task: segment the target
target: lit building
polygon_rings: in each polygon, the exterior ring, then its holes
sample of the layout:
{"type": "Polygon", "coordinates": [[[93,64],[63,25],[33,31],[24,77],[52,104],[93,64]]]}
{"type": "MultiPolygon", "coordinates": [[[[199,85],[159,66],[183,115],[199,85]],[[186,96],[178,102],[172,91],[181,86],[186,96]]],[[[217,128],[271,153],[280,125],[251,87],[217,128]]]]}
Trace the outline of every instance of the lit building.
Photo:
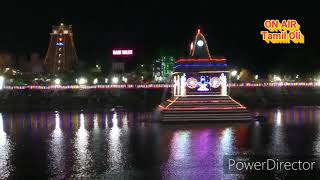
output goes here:
{"type": "Polygon", "coordinates": [[[132,60],[133,56],[133,51],[132,49],[128,49],[118,48],[112,50],[112,55],[111,60],[112,64],[111,67],[111,71],[112,77],[110,77],[111,79],[111,83],[115,84],[122,83],[127,83],[128,78],[127,80],[128,74],[124,72],[128,71],[126,69],[126,65],[128,62],[128,61],[132,60]]]}
{"type": "Polygon", "coordinates": [[[58,26],[53,26],[49,45],[46,55],[44,63],[48,72],[53,73],[69,72],[72,71],[72,70],[78,61],[78,59],[75,48],[73,40],[73,34],[71,25],[65,25],[62,23],[58,26]]]}
{"type": "Polygon", "coordinates": [[[225,58],[211,56],[206,40],[203,34],[202,34],[199,29],[190,47],[190,54],[189,58],[179,59],[176,60],[171,79],[173,83],[172,92],[172,97],[159,105],[159,107],[162,113],[162,121],[188,121],[211,120],[215,121],[224,120],[251,120],[249,113],[245,107],[231,98],[229,95],[228,81],[229,77],[229,71],[227,67],[227,62],[225,58]]]}
{"type": "Polygon", "coordinates": [[[112,59],[111,57],[112,62],[112,66],[111,71],[118,74],[119,73],[121,74],[125,72],[126,68],[125,66],[127,62],[131,59],[132,59],[133,54],[133,50],[131,49],[113,49],[112,52],[112,59]]]}
{"type": "Polygon", "coordinates": [[[175,62],[174,58],[171,56],[163,56],[163,57],[155,59],[153,63],[153,76],[154,80],[159,81],[165,81],[170,79],[173,69],[175,62]]]}

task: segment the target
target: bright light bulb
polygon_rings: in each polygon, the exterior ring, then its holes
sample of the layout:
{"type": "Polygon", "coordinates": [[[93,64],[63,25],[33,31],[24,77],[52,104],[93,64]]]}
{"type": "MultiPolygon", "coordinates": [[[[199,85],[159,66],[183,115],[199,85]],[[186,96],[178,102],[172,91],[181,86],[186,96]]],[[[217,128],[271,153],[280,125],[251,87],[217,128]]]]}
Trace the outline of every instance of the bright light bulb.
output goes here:
{"type": "Polygon", "coordinates": [[[58,78],[54,80],[55,84],[56,85],[60,85],[61,84],[61,80],[58,78]]]}
{"type": "Polygon", "coordinates": [[[237,71],[235,70],[234,69],[231,73],[231,76],[236,76],[237,75],[237,71]]]}
{"type": "Polygon", "coordinates": [[[0,76],[0,90],[3,89],[4,85],[5,78],[2,76],[0,76]]]}
{"type": "Polygon", "coordinates": [[[113,77],[112,79],[112,83],[117,84],[119,80],[118,77],[113,77]]]}
{"type": "Polygon", "coordinates": [[[80,78],[78,82],[79,85],[82,85],[86,84],[87,80],[84,78],[80,78]]]}
{"type": "Polygon", "coordinates": [[[274,81],[281,81],[281,78],[279,76],[275,75],[274,76],[274,81]]]}
{"type": "Polygon", "coordinates": [[[93,84],[97,84],[98,83],[98,79],[96,77],[93,81],[93,84]]]}
{"type": "Polygon", "coordinates": [[[201,47],[205,44],[204,43],[202,40],[198,40],[197,43],[198,46],[201,47]]]}

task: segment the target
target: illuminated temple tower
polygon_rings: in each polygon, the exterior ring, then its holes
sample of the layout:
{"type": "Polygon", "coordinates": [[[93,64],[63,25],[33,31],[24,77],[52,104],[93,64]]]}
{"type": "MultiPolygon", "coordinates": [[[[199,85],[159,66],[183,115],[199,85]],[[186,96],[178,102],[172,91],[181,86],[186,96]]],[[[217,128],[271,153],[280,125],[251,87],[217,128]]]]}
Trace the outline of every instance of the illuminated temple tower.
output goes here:
{"type": "Polygon", "coordinates": [[[162,121],[205,121],[246,120],[250,120],[250,116],[247,108],[237,102],[229,96],[229,89],[227,85],[229,77],[229,72],[227,68],[227,63],[225,58],[220,58],[211,56],[206,40],[202,33],[198,30],[196,35],[190,46],[190,51],[189,58],[183,59],[177,59],[172,76],[173,87],[172,90],[172,97],[159,105],[159,108],[161,112],[162,121]]]}
{"type": "Polygon", "coordinates": [[[48,72],[53,73],[70,72],[78,61],[77,57],[73,40],[73,36],[72,29],[71,25],[67,26],[61,23],[59,26],[53,26],[53,28],[49,45],[45,59],[44,63],[48,72]]]}

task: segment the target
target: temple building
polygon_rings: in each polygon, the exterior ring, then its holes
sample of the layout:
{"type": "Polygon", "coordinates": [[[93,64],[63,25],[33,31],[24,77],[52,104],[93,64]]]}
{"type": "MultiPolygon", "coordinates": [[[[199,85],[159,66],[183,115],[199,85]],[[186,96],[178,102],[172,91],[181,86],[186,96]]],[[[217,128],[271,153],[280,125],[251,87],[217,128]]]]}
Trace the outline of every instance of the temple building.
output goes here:
{"type": "Polygon", "coordinates": [[[173,87],[172,90],[172,97],[160,104],[159,106],[161,113],[162,121],[217,121],[232,120],[236,121],[241,120],[250,120],[251,118],[247,108],[236,101],[229,96],[229,91],[228,84],[229,74],[226,58],[212,56],[209,51],[208,45],[204,36],[199,29],[195,37],[190,46],[189,58],[177,59],[174,68],[172,76],[173,87]]]}
{"type": "Polygon", "coordinates": [[[46,55],[44,63],[48,72],[56,74],[56,73],[71,72],[74,68],[78,61],[78,59],[75,48],[73,38],[73,34],[71,25],[65,25],[62,23],[58,26],[53,26],[49,45],[46,55]]]}

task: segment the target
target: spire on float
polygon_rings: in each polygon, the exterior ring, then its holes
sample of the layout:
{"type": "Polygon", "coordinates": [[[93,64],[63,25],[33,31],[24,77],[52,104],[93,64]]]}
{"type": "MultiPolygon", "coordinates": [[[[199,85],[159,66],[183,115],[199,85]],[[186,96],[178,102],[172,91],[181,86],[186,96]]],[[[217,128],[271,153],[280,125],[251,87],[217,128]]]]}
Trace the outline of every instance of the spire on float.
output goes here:
{"type": "Polygon", "coordinates": [[[201,32],[201,30],[199,27],[197,30],[197,33],[192,43],[191,42],[190,52],[190,56],[195,59],[211,59],[211,57],[207,43],[207,42],[204,36],[201,32]]]}

